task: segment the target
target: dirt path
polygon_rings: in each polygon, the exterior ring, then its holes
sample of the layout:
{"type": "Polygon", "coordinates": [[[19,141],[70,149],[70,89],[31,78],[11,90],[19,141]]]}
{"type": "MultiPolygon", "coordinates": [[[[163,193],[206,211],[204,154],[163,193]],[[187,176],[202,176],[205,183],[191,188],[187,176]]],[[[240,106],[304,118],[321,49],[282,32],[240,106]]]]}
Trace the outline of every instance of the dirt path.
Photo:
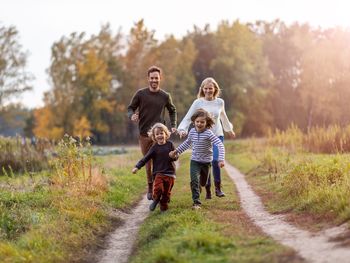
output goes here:
{"type": "Polygon", "coordinates": [[[341,247],[339,242],[331,241],[336,240],[337,236],[349,230],[345,227],[347,226],[336,227],[314,234],[297,228],[284,221],[282,216],[278,215],[273,215],[266,212],[260,199],[253,191],[246,181],[243,175],[234,167],[226,163],[225,167],[231,179],[235,182],[240,198],[242,207],[253,221],[257,225],[266,233],[279,242],[294,249],[305,259],[310,262],[320,262],[324,263],[331,262],[350,262],[350,248],[341,247]]]}
{"type": "Polygon", "coordinates": [[[130,255],[131,255],[135,240],[140,226],[149,213],[149,206],[150,202],[145,195],[143,198],[132,211],[132,213],[128,214],[120,212],[118,215],[123,221],[123,225],[119,226],[115,231],[111,233],[106,242],[108,247],[100,252],[98,258],[100,263],[122,263],[127,262],[130,255]]]}

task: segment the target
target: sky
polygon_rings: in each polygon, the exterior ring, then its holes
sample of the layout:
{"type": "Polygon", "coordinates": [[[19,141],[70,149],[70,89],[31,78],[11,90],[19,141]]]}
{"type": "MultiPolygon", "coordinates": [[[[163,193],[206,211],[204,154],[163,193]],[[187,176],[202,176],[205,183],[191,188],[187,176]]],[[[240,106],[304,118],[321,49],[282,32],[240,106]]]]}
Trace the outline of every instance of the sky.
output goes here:
{"type": "Polygon", "coordinates": [[[221,21],[225,20],[232,22],[238,19],[241,22],[253,22],[257,20],[272,21],[278,18],[288,24],[295,22],[303,23],[308,22],[311,26],[325,28],[339,26],[350,29],[350,17],[348,13],[350,5],[347,0],[212,0],[156,0],[150,1],[140,0],[25,0],[1,0],[0,21],[1,26],[15,26],[19,32],[19,41],[24,51],[28,52],[27,71],[34,75],[35,79],[31,82],[34,91],[26,92],[13,101],[20,102],[30,109],[43,106],[43,93],[49,90],[50,86],[46,69],[50,66],[51,46],[63,36],[67,36],[73,32],[86,32],[88,36],[98,33],[102,25],[109,23],[114,33],[120,29],[126,35],[138,20],[143,19],[147,30],[155,30],[155,37],[160,40],[171,34],[180,38],[192,30],[194,25],[202,28],[208,23],[214,31],[221,21]]]}

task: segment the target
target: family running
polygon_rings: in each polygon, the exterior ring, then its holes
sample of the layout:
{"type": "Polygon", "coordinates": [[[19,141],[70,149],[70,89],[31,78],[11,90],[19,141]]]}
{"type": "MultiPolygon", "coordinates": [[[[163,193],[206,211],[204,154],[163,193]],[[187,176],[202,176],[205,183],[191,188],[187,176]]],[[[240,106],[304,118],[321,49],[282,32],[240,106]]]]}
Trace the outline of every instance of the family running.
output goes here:
{"type": "Polygon", "coordinates": [[[215,189],[215,195],[224,198],[225,194],[222,190],[220,168],[225,166],[224,130],[231,139],[235,137],[232,124],[227,117],[225,110],[224,100],[219,97],[221,90],[215,79],[210,77],[203,80],[199,88],[197,96],[177,129],[177,117],[176,108],[172,101],[171,95],[159,87],[162,77],[162,70],[156,66],[152,66],[147,70],[148,87],[140,89],[134,94],[128,107],[128,117],[134,122],[138,122],[139,134],[139,143],[143,157],[132,170],[133,174],[146,165],[146,170],[148,187],[147,198],[152,201],[149,207],[151,211],[155,210],[159,203],[161,213],[168,209],[172,189],[176,178],[176,169],[175,162],[183,152],[192,147],[192,152],[190,166],[190,184],[193,202],[192,209],[201,209],[200,193],[203,186],[206,191],[206,199],[212,199],[211,186],[211,174],[213,174],[215,189]],[[177,148],[169,139],[172,133],[177,133],[181,138],[188,137],[177,148]],[[165,113],[166,109],[169,115],[171,129],[169,130],[165,124],[165,113]],[[192,123],[193,127],[187,131],[192,123]]]}

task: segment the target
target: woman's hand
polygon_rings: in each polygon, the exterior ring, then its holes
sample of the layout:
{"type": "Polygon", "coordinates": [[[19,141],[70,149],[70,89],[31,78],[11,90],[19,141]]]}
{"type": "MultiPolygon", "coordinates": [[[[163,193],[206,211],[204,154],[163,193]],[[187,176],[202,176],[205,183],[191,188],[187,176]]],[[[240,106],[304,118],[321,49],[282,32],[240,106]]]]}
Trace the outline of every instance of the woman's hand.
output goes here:
{"type": "Polygon", "coordinates": [[[223,168],[225,166],[225,162],[223,161],[219,161],[218,164],[220,168],[223,168]]]}
{"type": "Polygon", "coordinates": [[[136,174],[136,173],[138,170],[137,166],[136,168],[135,166],[132,170],[132,173],[135,174],[136,174]]]}
{"type": "Polygon", "coordinates": [[[178,131],[178,133],[181,139],[182,138],[187,136],[187,132],[183,130],[179,130],[181,131],[178,131]]]}
{"type": "Polygon", "coordinates": [[[234,139],[236,136],[235,132],[234,131],[231,131],[227,132],[228,136],[230,139],[234,139]]]}

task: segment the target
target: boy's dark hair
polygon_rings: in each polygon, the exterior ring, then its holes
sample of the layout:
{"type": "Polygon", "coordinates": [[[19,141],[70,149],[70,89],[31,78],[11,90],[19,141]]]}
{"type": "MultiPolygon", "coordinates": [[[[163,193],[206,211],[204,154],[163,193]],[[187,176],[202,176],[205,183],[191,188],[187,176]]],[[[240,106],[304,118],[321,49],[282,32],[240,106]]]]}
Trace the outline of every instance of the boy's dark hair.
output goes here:
{"type": "Polygon", "coordinates": [[[151,75],[149,74],[153,72],[157,72],[161,75],[159,76],[162,76],[162,72],[161,68],[160,68],[156,66],[151,66],[148,70],[147,72],[147,76],[151,75]]]}
{"type": "Polygon", "coordinates": [[[206,120],[206,128],[210,129],[211,128],[212,128],[215,123],[209,112],[201,108],[197,110],[196,111],[193,115],[192,114],[191,120],[194,124],[195,119],[199,117],[204,117],[206,120]]]}

